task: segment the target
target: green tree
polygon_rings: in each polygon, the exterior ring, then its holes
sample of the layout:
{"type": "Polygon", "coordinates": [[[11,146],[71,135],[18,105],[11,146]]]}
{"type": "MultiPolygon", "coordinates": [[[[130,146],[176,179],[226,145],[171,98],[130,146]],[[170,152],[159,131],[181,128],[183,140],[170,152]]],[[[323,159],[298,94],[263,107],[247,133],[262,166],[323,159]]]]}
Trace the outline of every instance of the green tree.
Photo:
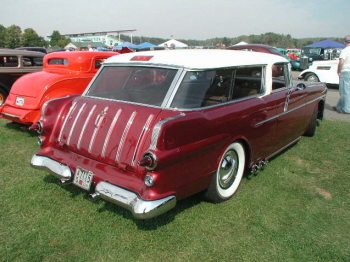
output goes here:
{"type": "Polygon", "coordinates": [[[51,35],[50,38],[50,42],[49,42],[52,47],[57,46],[61,47],[62,48],[68,44],[69,42],[70,44],[70,39],[65,37],[61,35],[59,31],[55,30],[51,35]]]}
{"type": "Polygon", "coordinates": [[[6,28],[5,35],[5,47],[8,48],[15,48],[20,46],[22,32],[20,27],[15,25],[11,25],[10,27],[6,28]]]}
{"type": "Polygon", "coordinates": [[[0,47],[5,47],[5,40],[6,28],[2,25],[0,23],[0,47]]]}
{"type": "Polygon", "coordinates": [[[23,35],[22,33],[21,46],[29,46],[27,47],[36,46],[44,46],[45,44],[43,37],[40,37],[36,32],[36,31],[31,28],[27,28],[26,30],[25,28],[23,35]]]}

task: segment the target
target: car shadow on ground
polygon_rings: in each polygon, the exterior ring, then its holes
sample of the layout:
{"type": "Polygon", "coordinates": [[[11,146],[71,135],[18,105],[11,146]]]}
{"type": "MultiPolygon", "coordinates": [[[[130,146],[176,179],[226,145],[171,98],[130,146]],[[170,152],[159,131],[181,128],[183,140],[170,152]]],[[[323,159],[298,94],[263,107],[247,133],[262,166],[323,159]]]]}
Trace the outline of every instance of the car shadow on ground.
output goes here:
{"type": "MultiPolygon", "coordinates": [[[[145,220],[139,219],[134,218],[131,212],[124,208],[104,200],[98,200],[95,202],[91,202],[96,204],[98,213],[106,212],[110,212],[116,215],[133,221],[137,225],[139,229],[144,230],[155,230],[160,227],[170,223],[175,219],[178,214],[195,206],[203,202],[206,202],[203,192],[201,192],[182,200],[178,201],[175,207],[167,212],[161,215],[154,218],[145,220]],[[101,206],[101,202],[103,205],[101,206]]],[[[70,193],[70,198],[83,197],[87,201],[89,201],[88,197],[90,193],[95,191],[93,187],[90,192],[88,192],[72,184],[62,185],[59,184],[59,179],[53,175],[49,174],[42,179],[46,183],[55,184],[64,190],[70,193]]]]}
{"type": "Polygon", "coordinates": [[[32,137],[37,137],[38,135],[39,134],[35,131],[33,131],[29,130],[29,126],[27,125],[25,125],[15,122],[12,121],[5,124],[5,127],[12,130],[20,131],[27,134],[32,137]]]}
{"type": "MultiPolygon", "coordinates": [[[[210,203],[217,206],[217,208],[220,208],[220,203],[216,204],[211,202],[206,199],[204,195],[205,191],[203,191],[177,202],[175,207],[167,212],[161,215],[154,218],[143,220],[134,218],[131,212],[124,208],[109,202],[103,200],[99,200],[96,202],[91,202],[96,204],[97,208],[96,211],[99,213],[110,212],[125,219],[131,220],[137,225],[138,229],[146,231],[152,231],[157,229],[172,222],[176,219],[177,215],[185,211],[188,211],[198,205],[202,203],[210,203]],[[100,203],[104,203],[101,206],[100,203]]],[[[72,184],[64,185],[59,185],[59,180],[53,175],[50,174],[44,177],[44,182],[56,184],[65,190],[71,193],[70,197],[74,198],[83,196],[88,202],[88,196],[91,192],[95,192],[93,187],[90,193],[72,184]]],[[[248,169],[246,172],[244,178],[249,181],[263,172],[263,169],[257,172],[251,173],[248,169]]],[[[291,149],[299,142],[297,142],[280,152],[271,158],[268,162],[274,161],[278,157],[291,149]]]]}

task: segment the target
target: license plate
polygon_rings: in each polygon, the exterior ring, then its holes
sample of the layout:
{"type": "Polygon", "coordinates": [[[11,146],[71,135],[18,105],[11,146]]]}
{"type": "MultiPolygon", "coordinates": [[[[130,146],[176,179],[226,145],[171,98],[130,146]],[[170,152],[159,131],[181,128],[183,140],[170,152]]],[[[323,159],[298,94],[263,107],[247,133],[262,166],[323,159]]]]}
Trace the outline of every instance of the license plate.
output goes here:
{"type": "Polygon", "coordinates": [[[76,170],[74,178],[73,183],[74,184],[84,189],[89,191],[93,178],[93,172],[77,167],[76,170]]]}
{"type": "Polygon", "coordinates": [[[19,106],[23,106],[24,104],[24,97],[16,97],[16,105],[19,106]]]}

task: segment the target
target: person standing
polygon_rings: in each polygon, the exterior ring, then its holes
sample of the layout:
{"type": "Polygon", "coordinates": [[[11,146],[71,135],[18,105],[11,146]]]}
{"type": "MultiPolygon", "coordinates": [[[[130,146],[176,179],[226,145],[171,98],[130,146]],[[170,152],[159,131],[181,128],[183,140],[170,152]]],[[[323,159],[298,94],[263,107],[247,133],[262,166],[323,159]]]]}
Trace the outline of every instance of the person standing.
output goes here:
{"type": "Polygon", "coordinates": [[[342,113],[350,114],[350,35],[349,35],[344,38],[344,41],[346,46],[341,52],[339,57],[339,61],[338,68],[337,72],[340,78],[339,83],[339,88],[340,98],[337,104],[334,108],[337,112],[342,113]]]}

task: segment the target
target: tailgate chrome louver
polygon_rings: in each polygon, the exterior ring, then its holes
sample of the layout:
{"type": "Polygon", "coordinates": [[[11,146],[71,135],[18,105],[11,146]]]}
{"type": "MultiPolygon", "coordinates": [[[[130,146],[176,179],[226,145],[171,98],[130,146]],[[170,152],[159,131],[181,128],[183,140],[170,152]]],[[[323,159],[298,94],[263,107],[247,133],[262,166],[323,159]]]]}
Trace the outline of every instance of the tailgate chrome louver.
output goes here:
{"type": "Polygon", "coordinates": [[[120,108],[117,113],[116,113],[114,118],[111,124],[109,129],[105,140],[104,143],[101,155],[103,159],[104,157],[105,159],[105,154],[108,143],[112,132],[114,128],[116,123],[118,120],[120,113],[121,115],[122,110],[120,108]]]}
{"type": "Polygon", "coordinates": [[[71,106],[61,127],[59,133],[57,140],[59,145],[69,150],[96,160],[113,165],[117,165],[123,168],[127,166],[135,167],[137,157],[143,153],[140,148],[146,140],[145,137],[150,130],[155,117],[161,109],[155,108],[144,110],[142,106],[137,107],[122,103],[115,105],[108,101],[100,103],[92,103],[86,99],[80,99],[71,106]]]}
{"type": "Polygon", "coordinates": [[[68,137],[67,141],[67,145],[71,144],[70,143],[71,136],[75,128],[77,120],[78,120],[82,112],[86,105],[86,104],[85,102],[79,110],[77,116],[74,121],[69,134],[68,137]]]}
{"type": "MultiPolygon", "coordinates": [[[[97,105],[94,105],[92,109],[90,111],[87,118],[86,119],[83,126],[82,130],[81,130],[77,145],[77,148],[80,149],[82,138],[85,131],[88,123],[89,123],[91,117],[97,105]]],[[[78,119],[78,118],[79,117],[75,118],[78,119]]]]}
{"type": "MultiPolygon", "coordinates": [[[[146,130],[149,130],[149,125],[151,121],[152,120],[154,115],[152,113],[148,118],[140,134],[139,138],[137,142],[136,148],[138,148],[141,141],[141,139],[146,130]]],[[[135,150],[132,160],[131,166],[135,166],[135,162],[137,150],[135,150]]]]}
{"type": "Polygon", "coordinates": [[[95,121],[95,127],[90,143],[89,147],[88,152],[91,153],[92,149],[96,136],[98,129],[99,129],[102,122],[105,116],[107,111],[108,111],[109,107],[105,107],[105,108],[97,117],[95,121]]]}
{"type": "Polygon", "coordinates": [[[119,162],[120,154],[124,144],[125,138],[127,134],[128,130],[129,132],[130,127],[132,124],[136,114],[136,111],[134,111],[130,117],[124,130],[122,137],[121,137],[119,145],[116,156],[115,161],[117,163],[119,162]]]}
{"type": "Polygon", "coordinates": [[[71,115],[77,104],[77,102],[74,102],[70,109],[69,110],[68,114],[67,115],[61,128],[60,135],[59,133],[58,141],[59,143],[62,142],[63,131],[67,123],[67,122],[71,115]]]}

